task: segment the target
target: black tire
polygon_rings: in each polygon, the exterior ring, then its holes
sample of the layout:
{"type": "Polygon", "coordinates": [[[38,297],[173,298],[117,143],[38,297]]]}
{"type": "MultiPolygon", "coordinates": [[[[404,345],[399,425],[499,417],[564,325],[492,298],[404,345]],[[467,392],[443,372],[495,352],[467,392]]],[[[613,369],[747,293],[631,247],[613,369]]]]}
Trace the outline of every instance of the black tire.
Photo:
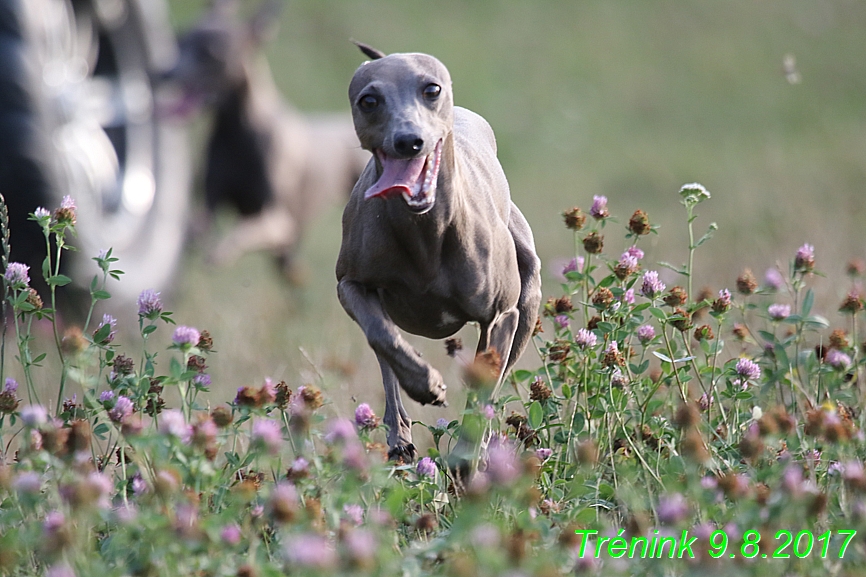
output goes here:
{"type": "Polygon", "coordinates": [[[125,274],[121,283],[110,286],[116,305],[134,300],[143,288],[168,289],[183,245],[189,210],[190,169],[185,129],[155,116],[158,77],[175,62],[176,47],[163,2],[156,0],[0,0],[0,78],[0,94],[0,108],[0,181],[13,183],[5,192],[11,211],[13,256],[38,267],[45,248],[33,245],[33,223],[26,223],[26,215],[38,206],[57,207],[65,194],[74,197],[78,207],[78,238],[71,241],[80,251],[70,254],[69,274],[85,287],[97,270],[91,258],[110,246],[125,274]],[[11,173],[14,178],[4,180],[3,173],[11,173]],[[5,109],[6,99],[13,105],[5,109]]]}

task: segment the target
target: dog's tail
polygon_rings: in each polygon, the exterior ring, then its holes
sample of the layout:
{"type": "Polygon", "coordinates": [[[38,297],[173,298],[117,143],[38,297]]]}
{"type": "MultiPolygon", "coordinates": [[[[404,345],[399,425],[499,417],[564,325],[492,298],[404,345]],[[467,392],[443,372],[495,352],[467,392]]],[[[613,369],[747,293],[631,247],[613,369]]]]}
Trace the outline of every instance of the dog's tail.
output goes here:
{"type": "Polygon", "coordinates": [[[350,39],[364,54],[374,60],[382,58],[386,56],[385,53],[366,44],[358,41],[354,39],[350,39]]]}

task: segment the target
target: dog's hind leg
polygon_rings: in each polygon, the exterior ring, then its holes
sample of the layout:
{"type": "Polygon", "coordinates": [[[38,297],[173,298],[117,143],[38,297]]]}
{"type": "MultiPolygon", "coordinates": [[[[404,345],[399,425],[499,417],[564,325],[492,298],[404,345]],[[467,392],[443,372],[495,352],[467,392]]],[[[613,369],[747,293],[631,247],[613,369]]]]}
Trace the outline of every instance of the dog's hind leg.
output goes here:
{"type": "Polygon", "coordinates": [[[265,210],[259,215],[244,218],[222,239],[218,243],[208,256],[209,261],[218,265],[230,264],[246,253],[258,250],[284,251],[295,244],[298,236],[298,227],[294,218],[287,211],[265,210]]]}
{"type": "Polygon", "coordinates": [[[511,346],[510,353],[504,367],[505,374],[513,367],[532,337],[538,316],[538,311],[542,297],[540,271],[541,263],[535,251],[533,235],[528,223],[516,206],[512,205],[509,226],[510,231],[514,240],[521,282],[521,291],[517,306],[519,317],[511,346]]]}
{"type": "Polygon", "coordinates": [[[388,455],[389,459],[399,460],[401,459],[405,462],[410,462],[414,460],[416,453],[416,448],[412,442],[411,425],[411,420],[403,405],[400,393],[398,380],[392,369],[381,356],[377,355],[379,362],[385,390],[385,410],[383,421],[388,427],[388,442],[389,450],[388,455]]]}

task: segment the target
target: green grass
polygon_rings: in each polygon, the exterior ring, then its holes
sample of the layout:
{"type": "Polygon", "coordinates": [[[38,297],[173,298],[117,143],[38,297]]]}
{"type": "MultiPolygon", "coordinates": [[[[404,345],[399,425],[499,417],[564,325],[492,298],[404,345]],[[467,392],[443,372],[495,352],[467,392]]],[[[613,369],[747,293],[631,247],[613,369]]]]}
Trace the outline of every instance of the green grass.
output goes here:
{"type": "MultiPolygon", "coordinates": [[[[835,279],[847,258],[864,255],[866,156],[866,33],[866,4],[852,1],[808,2],[738,0],[726,2],[428,2],[296,0],[286,4],[276,39],[268,50],[278,84],[288,100],[304,111],[348,110],[346,91],[351,75],[363,58],[347,40],[354,37],[388,52],[423,51],[438,56],[452,72],[456,103],[482,113],[493,125],[514,198],[531,223],[544,262],[571,253],[570,235],[562,233],[560,211],[576,204],[587,210],[594,194],[608,195],[612,213],[626,216],[639,207],[665,232],[648,251],[648,260],[686,261],[686,236],[676,192],[682,183],[700,180],[714,195],[695,225],[701,230],[712,220],[720,225],[715,238],[698,252],[696,276],[716,289],[731,286],[744,265],[758,274],[778,260],[785,266],[803,241],[815,244],[819,268],[835,279]],[[782,70],[783,57],[794,54],[803,83],[789,85],[782,70]]],[[[311,272],[308,287],[294,292],[284,286],[265,255],[250,255],[229,269],[209,270],[196,250],[188,254],[174,307],[180,320],[213,330],[221,354],[211,357],[216,388],[255,384],[267,374],[297,383],[315,378],[316,373],[297,348],[303,346],[325,376],[327,386],[346,395],[333,395],[343,413],[351,404],[350,393],[374,404],[380,399],[378,369],[356,326],[342,311],[335,297],[333,267],[339,243],[339,207],[335,207],[305,239],[303,253],[311,272]],[[359,369],[351,377],[324,370],[329,358],[348,361],[359,369]]],[[[180,30],[196,20],[204,2],[172,1],[174,23],[180,30]]],[[[458,374],[437,343],[420,345],[437,366],[458,374]]],[[[847,285],[827,282],[818,302],[838,303],[847,285]]],[[[546,269],[545,296],[560,291],[546,269]]],[[[412,415],[435,419],[442,411],[424,412],[412,407],[412,415]]],[[[611,241],[605,252],[618,254],[623,245],[611,241]]],[[[455,386],[452,407],[461,406],[455,386]]],[[[475,343],[470,329],[463,340],[475,343]]],[[[245,13],[258,4],[246,2],[245,13]]]]}

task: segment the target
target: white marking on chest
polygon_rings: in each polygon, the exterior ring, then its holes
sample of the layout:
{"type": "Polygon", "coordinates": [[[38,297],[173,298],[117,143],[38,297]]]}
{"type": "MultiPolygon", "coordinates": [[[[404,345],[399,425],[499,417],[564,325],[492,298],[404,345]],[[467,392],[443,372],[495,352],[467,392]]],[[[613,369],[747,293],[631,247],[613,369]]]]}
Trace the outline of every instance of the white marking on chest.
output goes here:
{"type": "Polygon", "coordinates": [[[458,321],[459,319],[452,315],[447,312],[443,312],[441,316],[440,322],[440,326],[444,326],[452,324],[458,321]]]}

